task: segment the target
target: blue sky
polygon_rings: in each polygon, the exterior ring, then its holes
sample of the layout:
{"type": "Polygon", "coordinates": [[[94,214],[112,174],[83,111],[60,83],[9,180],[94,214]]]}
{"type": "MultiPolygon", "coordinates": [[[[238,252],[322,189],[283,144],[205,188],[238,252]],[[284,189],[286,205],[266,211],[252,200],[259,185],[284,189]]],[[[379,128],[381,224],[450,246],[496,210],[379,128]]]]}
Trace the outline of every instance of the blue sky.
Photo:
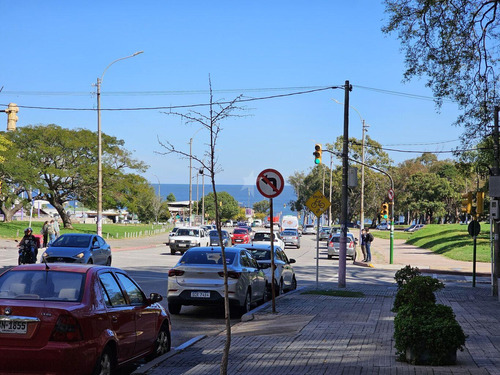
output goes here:
{"type": "MultiPolygon", "coordinates": [[[[349,100],[370,126],[368,134],[384,146],[406,150],[438,151],[456,148],[462,130],[451,125],[458,113],[457,106],[446,102],[438,114],[434,102],[371,90],[378,89],[431,97],[424,80],[402,83],[404,65],[399,42],[394,35],[386,36],[380,31],[387,18],[382,2],[369,0],[333,1],[126,1],[95,1],[75,2],[46,0],[10,2],[8,16],[3,17],[0,27],[3,42],[3,57],[0,61],[0,104],[16,103],[23,106],[96,109],[96,101],[94,85],[110,62],[141,50],[145,53],[112,65],[104,76],[101,88],[101,108],[136,108],[207,103],[208,75],[210,74],[215,99],[232,99],[241,94],[246,98],[302,91],[296,87],[323,87],[341,85],[348,79],[354,87],[349,100]]],[[[225,120],[217,148],[222,172],[216,177],[219,184],[254,184],[257,173],[267,168],[278,169],[286,178],[296,171],[306,171],[313,166],[313,144],[333,142],[343,132],[343,107],[331,99],[343,100],[343,90],[328,90],[310,94],[248,103],[245,117],[225,120]]],[[[164,151],[157,140],[168,141],[187,152],[189,140],[193,136],[193,154],[203,158],[209,133],[157,110],[102,112],[102,131],[123,140],[134,156],[151,166],[144,176],[154,183],[189,183],[189,161],[176,155],[158,155],[164,151]]],[[[27,109],[20,108],[18,126],[55,123],[63,127],[97,129],[96,111],[70,111],[27,109]]],[[[350,111],[350,135],[361,139],[361,122],[357,112],[350,111]]],[[[395,164],[420,154],[388,152],[395,164]]]]}

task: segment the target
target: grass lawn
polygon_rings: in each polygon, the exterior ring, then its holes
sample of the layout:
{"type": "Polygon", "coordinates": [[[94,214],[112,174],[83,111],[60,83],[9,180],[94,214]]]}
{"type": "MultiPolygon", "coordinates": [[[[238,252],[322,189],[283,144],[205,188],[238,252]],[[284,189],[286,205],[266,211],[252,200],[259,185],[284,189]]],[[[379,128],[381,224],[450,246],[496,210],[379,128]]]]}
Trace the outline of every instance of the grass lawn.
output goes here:
{"type": "MultiPolygon", "coordinates": [[[[156,231],[165,227],[161,225],[143,224],[103,224],[103,239],[121,238],[144,235],[147,233],[152,234],[156,231]]],[[[15,221],[7,223],[0,222],[0,238],[19,239],[24,235],[24,231],[29,225],[29,221],[15,221]]],[[[73,229],[64,229],[60,223],[61,234],[68,233],[96,233],[96,224],[73,224],[73,229]]],[[[43,225],[43,221],[33,221],[31,225],[34,234],[39,234],[43,225]]],[[[172,226],[165,226],[168,232],[172,226]]]]}
{"type": "MultiPolygon", "coordinates": [[[[473,239],[468,233],[468,226],[459,224],[431,224],[413,233],[394,231],[394,239],[405,239],[407,243],[413,245],[430,250],[434,252],[448,257],[452,259],[472,262],[473,258],[473,239]]],[[[481,232],[477,238],[477,250],[476,254],[478,262],[491,262],[491,252],[489,238],[490,229],[489,223],[483,222],[481,225],[481,232]]],[[[374,237],[390,239],[390,231],[372,231],[374,237]]]]}

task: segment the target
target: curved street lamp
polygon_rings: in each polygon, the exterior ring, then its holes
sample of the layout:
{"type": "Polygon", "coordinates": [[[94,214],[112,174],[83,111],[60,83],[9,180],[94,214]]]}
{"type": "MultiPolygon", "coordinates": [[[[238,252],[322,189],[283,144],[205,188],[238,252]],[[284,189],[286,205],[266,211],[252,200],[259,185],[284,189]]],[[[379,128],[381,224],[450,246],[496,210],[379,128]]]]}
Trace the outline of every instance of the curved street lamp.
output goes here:
{"type": "Polygon", "coordinates": [[[115,63],[122,60],[134,57],[144,52],[142,51],[138,51],[131,55],[117,59],[111,62],[105,69],[102,74],[100,78],[98,76],[96,85],[97,89],[97,120],[98,142],[98,182],[97,205],[97,234],[102,237],[102,170],[102,152],[101,129],[100,99],[101,89],[101,85],[104,75],[109,68],[115,63]]]}

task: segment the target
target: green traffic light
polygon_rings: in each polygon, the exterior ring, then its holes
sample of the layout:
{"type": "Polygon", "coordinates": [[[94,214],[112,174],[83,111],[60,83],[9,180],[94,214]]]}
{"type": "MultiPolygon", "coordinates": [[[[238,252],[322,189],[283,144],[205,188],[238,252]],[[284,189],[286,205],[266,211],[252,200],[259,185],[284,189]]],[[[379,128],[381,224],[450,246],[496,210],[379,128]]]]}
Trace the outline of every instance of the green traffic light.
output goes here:
{"type": "Polygon", "coordinates": [[[318,158],[315,159],[315,164],[321,164],[321,160],[318,158]]]}

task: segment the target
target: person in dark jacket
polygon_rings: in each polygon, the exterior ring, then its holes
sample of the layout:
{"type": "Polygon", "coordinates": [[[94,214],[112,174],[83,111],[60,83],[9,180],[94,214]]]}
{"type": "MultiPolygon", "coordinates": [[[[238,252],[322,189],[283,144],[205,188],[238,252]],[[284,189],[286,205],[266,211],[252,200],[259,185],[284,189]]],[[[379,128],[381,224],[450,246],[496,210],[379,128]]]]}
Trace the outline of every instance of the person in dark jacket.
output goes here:
{"type": "Polygon", "coordinates": [[[18,262],[19,264],[36,263],[38,252],[38,241],[36,237],[34,237],[33,232],[31,228],[26,228],[24,232],[25,234],[21,240],[18,245],[19,249],[19,257],[18,262]]]}

